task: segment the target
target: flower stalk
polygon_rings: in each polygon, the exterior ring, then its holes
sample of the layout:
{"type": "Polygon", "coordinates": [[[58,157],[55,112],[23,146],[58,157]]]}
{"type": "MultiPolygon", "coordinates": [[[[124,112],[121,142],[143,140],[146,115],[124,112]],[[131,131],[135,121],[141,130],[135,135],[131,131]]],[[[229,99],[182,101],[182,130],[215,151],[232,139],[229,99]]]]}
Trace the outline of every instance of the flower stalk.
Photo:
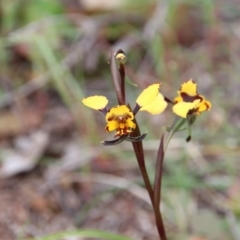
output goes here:
{"type": "Polygon", "coordinates": [[[120,81],[122,97],[124,102],[126,101],[125,94],[125,69],[124,65],[125,65],[127,61],[127,57],[122,49],[121,49],[116,52],[115,57],[119,65],[119,70],[118,68],[119,72],[121,81],[120,79],[120,81]]]}
{"type": "Polygon", "coordinates": [[[83,104],[104,114],[107,124],[105,128],[106,132],[116,131],[115,139],[108,141],[102,141],[102,144],[106,146],[110,146],[118,144],[124,141],[131,141],[133,148],[144,183],[149,195],[152,205],[159,237],[160,240],[167,240],[166,232],[160,207],[161,201],[161,193],[163,169],[163,163],[165,154],[170,141],[176,132],[187,129],[187,136],[186,140],[188,143],[191,139],[191,126],[195,121],[197,116],[211,108],[211,103],[205,99],[206,98],[197,92],[197,84],[192,80],[183,83],[179,91],[177,91],[177,96],[173,101],[159,93],[161,83],[154,83],[143,90],[136,100],[135,108],[133,108],[126,102],[125,89],[125,65],[127,61],[127,58],[123,50],[119,49],[115,54],[111,53],[110,65],[111,73],[118,102],[118,105],[110,108],[108,106],[108,99],[104,96],[92,96],[82,99],[83,104]],[[169,133],[165,141],[163,133],[161,137],[157,155],[155,177],[153,187],[152,185],[146,168],[144,151],[143,146],[143,139],[146,137],[147,133],[142,134],[136,119],[136,114],[140,111],[146,111],[152,114],[161,114],[166,108],[169,102],[172,106],[172,110],[177,115],[171,127],[165,128],[169,133]],[[186,128],[182,128],[185,123],[186,128]]]}
{"type": "MultiPolygon", "coordinates": [[[[162,167],[164,153],[163,150],[163,135],[161,141],[158,153],[157,162],[157,169],[155,180],[154,191],[153,189],[147,172],[142,141],[132,142],[133,147],[138,164],[144,183],[150,197],[154,212],[156,223],[157,229],[161,240],[166,240],[166,234],[161,213],[160,208],[160,195],[161,189],[162,167]]],[[[121,98],[125,99],[125,69],[124,65],[126,62],[126,57],[123,51],[119,50],[115,55],[116,58],[119,64],[119,68],[121,92],[121,98]]],[[[140,129],[136,119],[133,120],[136,125],[135,131],[130,134],[131,137],[136,138],[141,135],[140,129]]],[[[112,76],[116,76],[117,74],[112,73],[112,76]]],[[[134,111],[136,113],[136,107],[134,111]]],[[[137,109],[139,108],[137,105],[137,109]]],[[[111,68],[114,69],[116,68],[111,68]]]]}

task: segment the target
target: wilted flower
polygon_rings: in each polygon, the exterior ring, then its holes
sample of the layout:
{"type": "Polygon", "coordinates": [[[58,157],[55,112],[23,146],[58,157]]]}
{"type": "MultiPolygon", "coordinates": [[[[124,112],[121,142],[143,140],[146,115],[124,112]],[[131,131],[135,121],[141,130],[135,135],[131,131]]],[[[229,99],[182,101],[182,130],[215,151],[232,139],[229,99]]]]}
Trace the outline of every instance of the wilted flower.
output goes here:
{"type": "Polygon", "coordinates": [[[183,83],[181,86],[180,90],[178,91],[178,95],[174,100],[173,112],[179,116],[183,118],[187,118],[188,116],[195,115],[199,115],[200,113],[210,109],[211,107],[211,103],[205,99],[202,95],[198,94],[197,89],[197,85],[193,80],[189,80],[189,81],[183,83]]]}

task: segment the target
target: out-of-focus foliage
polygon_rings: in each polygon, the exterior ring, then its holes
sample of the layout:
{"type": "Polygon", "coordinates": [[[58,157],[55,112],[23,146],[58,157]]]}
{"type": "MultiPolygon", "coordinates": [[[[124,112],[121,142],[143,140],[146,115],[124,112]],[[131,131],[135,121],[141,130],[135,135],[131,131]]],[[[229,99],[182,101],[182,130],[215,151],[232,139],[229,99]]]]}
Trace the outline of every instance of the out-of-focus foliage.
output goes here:
{"type": "MultiPolygon", "coordinates": [[[[82,97],[98,94],[107,95],[113,106],[117,103],[114,93],[108,61],[111,52],[121,48],[126,52],[128,59],[126,66],[127,86],[126,94],[128,102],[134,102],[138,93],[149,84],[162,81],[161,92],[172,100],[182,83],[192,78],[198,83],[199,90],[212,104],[212,110],[207,114],[203,113],[197,120],[192,131],[193,140],[189,143],[185,142],[185,131],[176,135],[169,146],[164,164],[162,199],[164,220],[168,234],[171,239],[209,239],[213,240],[238,239],[240,220],[239,200],[240,196],[239,162],[240,144],[239,130],[240,108],[238,103],[240,84],[239,78],[240,54],[240,7],[237,1],[230,0],[178,1],[114,1],[115,6],[104,6],[105,2],[97,5],[86,5],[88,2],[75,0],[67,1],[28,0],[11,1],[4,0],[0,4],[0,126],[1,176],[13,176],[1,180],[0,195],[0,222],[4,227],[0,229],[0,236],[6,240],[19,238],[41,236],[76,228],[86,229],[90,228],[119,233],[135,239],[156,239],[155,225],[148,204],[148,199],[145,195],[135,159],[127,143],[122,143],[115,147],[102,147],[100,140],[105,139],[107,135],[99,125],[104,125],[104,119],[97,113],[93,113],[81,104],[82,97]],[[45,136],[40,145],[35,136],[45,136]],[[23,171],[28,171],[22,175],[14,175],[23,171]],[[5,169],[10,169],[11,174],[7,175],[5,169]],[[8,226],[11,221],[15,227],[8,226]]],[[[162,115],[153,117],[141,112],[137,115],[143,132],[149,131],[144,143],[148,171],[153,180],[154,176],[156,152],[163,126],[169,126],[172,121],[171,107],[162,115]]]]}

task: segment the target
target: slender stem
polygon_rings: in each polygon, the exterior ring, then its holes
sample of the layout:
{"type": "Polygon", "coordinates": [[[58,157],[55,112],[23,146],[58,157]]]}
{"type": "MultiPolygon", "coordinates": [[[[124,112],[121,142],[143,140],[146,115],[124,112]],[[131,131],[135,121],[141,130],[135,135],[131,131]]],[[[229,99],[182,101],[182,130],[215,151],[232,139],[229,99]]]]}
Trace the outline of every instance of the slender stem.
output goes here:
{"type": "MultiPolygon", "coordinates": [[[[142,141],[138,141],[140,142],[132,142],[132,143],[134,150],[138,163],[141,173],[143,179],[151,201],[153,207],[156,223],[157,228],[160,240],[167,240],[164,226],[162,217],[159,206],[159,201],[158,204],[154,204],[154,192],[151,184],[149,178],[146,168],[144,157],[144,154],[142,141]]],[[[124,64],[126,63],[126,59],[127,59],[124,52],[120,49],[117,53],[116,57],[119,61],[119,69],[117,69],[117,65],[113,54],[111,56],[111,71],[114,84],[118,100],[118,101],[120,105],[125,104],[125,71],[124,64]]],[[[135,118],[134,117],[134,121],[136,125],[135,131],[129,135],[131,136],[129,137],[138,137],[141,135],[140,130],[135,118]]],[[[137,108],[135,108],[135,111],[140,110],[137,108]]],[[[163,149],[163,144],[162,146],[162,151],[163,149]]]]}
{"type": "MultiPolygon", "coordinates": [[[[134,150],[138,163],[143,180],[149,195],[153,207],[156,223],[157,228],[160,240],[167,240],[164,226],[162,216],[160,211],[159,204],[154,205],[154,194],[153,189],[150,182],[148,174],[146,168],[144,156],[142,141],[140,142],[134,142],[132,143],[134,150]]],[[[137,123],[135,118],[136,127],[135,131],[130,135],[134,137],[140,135],[140,131],[137,123]]]]}
{"type": "Polygon", "coordinates": [[[142,145],[142,142],[136,142],[137,143],[133,142],[133,146],[137,160],[141,174],[143,179],[149,195],[153,206],[154,200],[154,196],[152,187],[148,176],[146,168],[144,159],[143,158],[143,154],[142,157],[139,153],[139,143],[142,145]]]}
{"type": "Polygon", "coordinates": [[[176,117],[171,127],[170,126],[170,131],[167,137],[167,140],[165,141],[164,148],[164,153],[165,153],[169,143],[171,139],[175,133],[176,132],[179,130],[186,121],[186,119],[178,117],[176,117]]]}
{"type": "Polygon", "coordinates": [[[116,62],[115,57],[113,53],[111,53],[111,57],[110,64],[111,72],[114,85],[117,97],[119,105],[124,105],[125,103],[124,98],[123,100],[122,89],[121,82],[121,78],[116,62]]]}
{"type": "Polygon", "coordinates": [[[135,143],[132,143],[133,145],[137,160],[138,160],[138,164],[147,190],[153,207],[156,223],[156,224],[160,239],[163,240],[167,240],[166,236],[165,229],[161,213],[159,207],[160,206],[156,204],[155,206],[154,201],[154,193],[148,176],[145,164],[145,162],[140,160],[142,158],[140,157],[139,159],[139,157],[136,150],[136,144],[141,143],[139,142],[135,143]]]}
{"type": "Polygon", "coordinates": [[[188,143],[191,139],[191,123],[189,118],[187,118],[187,126],[188,138],[187,136],[186,140],[188,143]]]}
{"type": "Polygon", "coordinates": [[[162,216],[160,209],[160,206],[155,206],[154,209],[156,223],[159,235],[161,240],[167,240],[165,229],[163,221],[162,216]]]}
{"type": "Polygon", "coordinates": [[[163,165],[164,155],[164,147],[163,149],[164,141],[164,134],[163,134],[160,141],[160,145],[158,151],[157,157],[156,170],[154,184],[154,201],[155,207],[159,207],[161,198],[161,194],[162,176],[163,165]]]}
{"type": "Polygon", "coordinates": [[[124,65],[120,63],[119,66],[119,71],[121,79],[121,83],[119,84],[121,84],[122,96],[124,102],[126,103],[125,94],[125,69],[124,65]]]}
{"type": "Polygon", "coordinates": [[[159,148],[158,150],[157,159],[156,171],[155,175],[154,186],[154,206],[155,216],[158,228],[158,230],[162,239],[167,239],[166,236],[164,225],[162,217],[160,208],[161,194],[162,173],[163,168],[164,152],[164,135],[162,135],[159,148]]]}

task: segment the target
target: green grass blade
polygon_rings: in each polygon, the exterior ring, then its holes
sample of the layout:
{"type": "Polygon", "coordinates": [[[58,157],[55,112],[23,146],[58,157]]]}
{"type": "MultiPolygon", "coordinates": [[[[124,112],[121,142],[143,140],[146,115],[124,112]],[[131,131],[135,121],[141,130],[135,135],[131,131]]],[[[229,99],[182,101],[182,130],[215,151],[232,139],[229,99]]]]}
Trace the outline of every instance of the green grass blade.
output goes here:
{"type": "Polygon", "coordinates": [[[69,231],[61,232],[42,237],[30,238],[21,240],[59,240],[64,238],[65,237],[71,237],[69,236],[75,237],[79,237],[94,238],[108,240],[131,240],[130,238],[120,235],[102,231],[97,230],[93,230],[89,229],[90,230],[81,230],[69,231]]]}

